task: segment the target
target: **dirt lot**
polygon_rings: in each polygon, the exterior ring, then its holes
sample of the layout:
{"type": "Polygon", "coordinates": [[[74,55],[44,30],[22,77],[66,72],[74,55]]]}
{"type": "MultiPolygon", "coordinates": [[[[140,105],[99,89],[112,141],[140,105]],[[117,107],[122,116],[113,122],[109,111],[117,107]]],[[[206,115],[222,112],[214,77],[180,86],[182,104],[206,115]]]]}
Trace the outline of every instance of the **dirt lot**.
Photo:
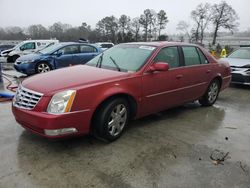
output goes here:
{"type": "MultiPolygon", "coordinates": [[[[200,107],[196,102],[137,120],[131,122],[125,134],[118,140],[110,144],[104,143],[89,136],[57,141],[48,140],[27,132],[16,123],[12,114],[10,103],[0,103],[0,184],[0,188],[25,187],[104,187],[111,188],[134,187],[138,188],[157,187],[236,187],[250,187],[250,87],[232,86],[221,93],[219,99],[213,107],[200,107]],[[221,163],[217,159],[224,159],[221,163]]],[[[0,91],[4,89],[0,83],[0,91]]]]}

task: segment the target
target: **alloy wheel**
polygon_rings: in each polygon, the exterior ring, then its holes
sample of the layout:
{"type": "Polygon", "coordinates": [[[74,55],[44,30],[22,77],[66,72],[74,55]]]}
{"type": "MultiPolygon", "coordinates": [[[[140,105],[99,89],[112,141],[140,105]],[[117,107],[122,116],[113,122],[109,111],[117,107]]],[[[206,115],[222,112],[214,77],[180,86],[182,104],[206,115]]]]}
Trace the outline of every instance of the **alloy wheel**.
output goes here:
{"type": "Polygon", "coordinates": [[[123,130],[127,120],[127,111],[126,106],[122,104],[117,104],[113,109],[108,120],[108,131],[110,135],[115,136],[119,135],[122,131],[123,130]]]}
{"type": "Polygon", "coordinates": [[[208,100],[211,104],[212,103],[216,100],[219,90],[219,87],[217,83],[218,82],[214,82],[210,85],[208,93],[208,100]]]}
{"type": "Polygon", "coordinates": [[[39,64],[37,68],[38,72],[38,73],[42,73],[50,71],[50,69],[49,65],[45,64],[46,63],[42,63],[40,64],[39,64]]]}

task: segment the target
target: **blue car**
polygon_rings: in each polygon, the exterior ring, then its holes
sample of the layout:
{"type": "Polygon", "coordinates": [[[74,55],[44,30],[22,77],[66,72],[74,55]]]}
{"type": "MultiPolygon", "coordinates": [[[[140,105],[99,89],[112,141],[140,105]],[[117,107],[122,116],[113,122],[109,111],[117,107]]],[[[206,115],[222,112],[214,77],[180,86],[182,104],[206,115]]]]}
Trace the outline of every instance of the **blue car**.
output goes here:
{"type": "Polygon", "coordinates": [[[84,64],[103,51],[97,46],[85,43],[80,43],[66,42],[64,43],[59,43],[32,54],[22,56],[16,60],[14,64],[14,68],[19,72],[29,75],[46,72],[56,69],[64,67],[71,66],[79,64],[84,64]]]}

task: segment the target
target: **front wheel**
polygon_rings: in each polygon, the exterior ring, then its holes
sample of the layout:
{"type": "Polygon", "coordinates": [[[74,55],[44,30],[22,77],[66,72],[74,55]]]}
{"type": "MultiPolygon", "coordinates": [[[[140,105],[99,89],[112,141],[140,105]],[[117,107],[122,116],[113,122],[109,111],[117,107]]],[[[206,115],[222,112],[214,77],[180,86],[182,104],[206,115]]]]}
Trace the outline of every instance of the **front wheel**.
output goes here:
{"type": "Polygon", "coordinates": [[[12,62],[15,63],[15,61],[21,56],[17,55],[14,55],[12,58],[12,62]]]}
{"type": "Polygon", "coordinates": [[[199,101],[201,105],[205,106],[209,106],[213,105],[216,101],[217,100],[220,89],[220,83],[218,79],[216,79],[212,81],[209,86],[205,94],[199,101]]]}
{"type": "Polygon", "coordinates": [[[96,137],[99,138],[103,139],[107,141],[113,141],[120,137],[122,134],[128,122],[129,116],[129,108],[128,103],[125,99],[121,98],[117,98],[107,102],[99,109],[95,115],[93,123],[93,131],[96,137]]]}
{"type": "Polygon", "coordinates": [[[36,73],[42,73],[49,72],[51,69],[51,67],[48,63],[44,62],[40,62],[42,63],[38,63],[36,66],[36,70],[35,68],[36,73]]]}

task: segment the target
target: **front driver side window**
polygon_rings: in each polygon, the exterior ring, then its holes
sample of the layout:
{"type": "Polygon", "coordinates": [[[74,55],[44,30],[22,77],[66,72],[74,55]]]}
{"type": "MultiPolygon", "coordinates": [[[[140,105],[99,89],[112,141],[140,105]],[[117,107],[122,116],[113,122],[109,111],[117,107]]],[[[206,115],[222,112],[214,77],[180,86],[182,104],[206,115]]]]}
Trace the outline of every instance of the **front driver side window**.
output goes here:
{"type": "Polygon", "coordinates": [[[179,57],[178,48],[176,47],[168,47],[161,49],[159,53],[157,55],[154,60],[154,62],[164,62],[168,63],[170,68],[180,67],[179,66],[179,57]]]}
{"type": "Polygon", "coordinates": [[[35,43],[33,42],[29,42],[31,43],[27,43],[21,46],[20,49],[21,50],[26,50],[35,49],[35,43]]]}

